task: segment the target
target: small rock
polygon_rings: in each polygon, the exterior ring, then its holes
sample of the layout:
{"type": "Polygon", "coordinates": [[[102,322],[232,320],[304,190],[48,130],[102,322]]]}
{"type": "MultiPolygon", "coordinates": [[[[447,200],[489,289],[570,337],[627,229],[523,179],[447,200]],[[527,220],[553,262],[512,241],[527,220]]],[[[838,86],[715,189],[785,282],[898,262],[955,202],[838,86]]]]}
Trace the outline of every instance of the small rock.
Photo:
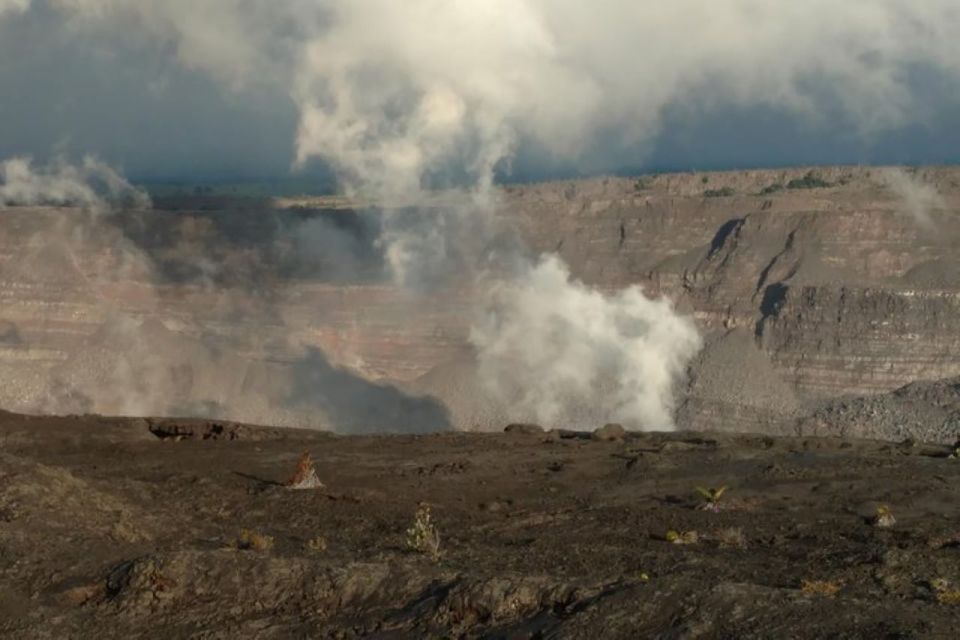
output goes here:
{"type": "Polygon", "coordinates": [[[61,594],[62,600],[67,606],[80,606],[105,595],[105,586],[101,583],[92,583],[74,587],[68,589],[61,594]]]}
{"type": "Polygon", "coordinates": [[[495,513],[503,511],[507,509],[512,505],[512,501],[491,500],[480,504],[480,509],[488,512],[495,513]]]}
{"type": "Polygon", "coordinates": [[[505,433],[532,435],[537,434],[535,435],[544,434],[544,428],[536,424],[520,423],[515,423],[507,425],[504,430],[505,433]]]}
{"type": "Polygon", "coordinates": [[[619,441],[624,439],[626,432],[622,425],[613,423],[611,423],[597,429],[592,433],[592,439],[598,441],[619,441]]]}

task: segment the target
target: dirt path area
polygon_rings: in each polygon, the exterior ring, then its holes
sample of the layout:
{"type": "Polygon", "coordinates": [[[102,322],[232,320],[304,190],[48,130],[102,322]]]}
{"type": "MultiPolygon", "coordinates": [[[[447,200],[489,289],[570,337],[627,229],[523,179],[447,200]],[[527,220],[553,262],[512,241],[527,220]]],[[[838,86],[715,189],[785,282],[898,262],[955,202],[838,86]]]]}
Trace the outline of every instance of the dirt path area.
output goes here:
{"type": "Polygon", "coordinates": [[[0,636],[7,638],[447,638],[953,638],[960,626],[960,460],[950,459],[950,447],[851,440],[691,434],[646,434],[599,442],[586,434],[529,432],[381,437],[333,437],[323,433],[252,428],[221,423],[73,418],[28,418],[7,414],[0,418],[0,636]],[[324,488],[294,491],[284,485],[308,450],[324,488]],[[420,542],[430,542],[431,525],[439,535],[439,557],[410,549],[408,530],[427,506],[431,522],[421,521],[420,542]]]}

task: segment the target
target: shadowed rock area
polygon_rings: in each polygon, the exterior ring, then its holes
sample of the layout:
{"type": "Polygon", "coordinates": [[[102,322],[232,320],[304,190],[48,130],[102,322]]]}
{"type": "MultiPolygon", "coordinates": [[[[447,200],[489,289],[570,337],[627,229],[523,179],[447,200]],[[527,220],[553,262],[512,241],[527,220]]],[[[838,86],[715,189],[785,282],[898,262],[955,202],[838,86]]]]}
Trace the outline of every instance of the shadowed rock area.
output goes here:
{"type": "Polygon", "coordinates": [[[171,638],[411,637],[514,638],[953,638],[960,616],[960,463],[950,457],[952,446],[830,438],[681,433],[605,437],[516,425],[508,433],[338,437],[313,431],[264,428],[212,421],[25,417],[6,413],[0,416],[0,636],[15,639],[167,637],[171,638]],[[440,540],[438,557],[411,548],[409,529],[425,504],[440,540]],[[285,487],[304,451],[311,453],[322,488],[296,491],[285,487]],[[896,519],[892,526],[877,526],[881,505],[896,519]]]}

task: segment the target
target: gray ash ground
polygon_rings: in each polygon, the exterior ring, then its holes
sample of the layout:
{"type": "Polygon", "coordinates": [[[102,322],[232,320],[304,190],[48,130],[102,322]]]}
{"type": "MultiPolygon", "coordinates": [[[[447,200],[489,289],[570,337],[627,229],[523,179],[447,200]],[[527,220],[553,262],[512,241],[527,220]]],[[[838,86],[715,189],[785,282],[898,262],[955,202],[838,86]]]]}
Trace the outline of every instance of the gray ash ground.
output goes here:
{"type": "Polygon", "coordinates": [[[258,428],[220,423],[81,418],[31,418],[4,413],[0,421],[0,636],[7,638],[452,638],[954,638],[960,620],[960,527],[960,460],[949,458],[951,446],[838,439],[683,433],[635,434],[605,442],[579,433],[540,433],[530,427],[503,434],[337,437],[316,432],[258,428]],[[438,560],[406,549],[406,532],[420,504],[428,504],[442,539],[438,560]],[[293,491],[283,486],[304,450],[312,454],[325,489],[293,491]],[[237,548],[243,530],[274,538],[270,549],[237,548]],[[715,509],[704,509],[695,487],[714,488],[729,485],[715,509]],[[871,522],[879,504],[889,505],[897,523],[887,529],[871,522]],[[699,540],[684,546],[667,541],[669,531],[699,540]]]}

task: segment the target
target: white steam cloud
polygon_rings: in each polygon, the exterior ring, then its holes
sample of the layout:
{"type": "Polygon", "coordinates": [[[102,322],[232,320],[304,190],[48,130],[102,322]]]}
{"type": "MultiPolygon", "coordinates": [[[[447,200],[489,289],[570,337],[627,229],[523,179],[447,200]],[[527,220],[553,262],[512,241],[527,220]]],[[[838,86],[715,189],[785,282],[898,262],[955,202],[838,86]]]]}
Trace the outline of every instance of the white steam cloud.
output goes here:
{"type": "Polygon", "coordinates": [[[518,413],[515,419],[535,419],[553,423],[600,416],[632,428],[649,427],[667,429],[673,425],[673,385],[702,344],[692,320],[677,316],[667,301],[649,301],[636,286],[607,297],[571,279],[568,269],[554,256],[544,258],[514,281],[502,283],[492,291],[493,304],[490,313],[473,328],[472,340],[479,350],[479,374],[496,396],[518,413]]]}
{"type": "Polygon", "coordinates": [[[89,211],[104,211],[117,202],[129,207],[144,208],[150,203],[144,191],[135,188],[122,176],[109,166],[96,158],[88,156],[78,165],[59,160],[48,166],[35,168],[29,158],[12,158],[0,163],[0,208],[7,206],[67,206],[84,208],[89,211]]]}
{"type": "Polygon", "coordinates": [[[900,200],[904,208],[904,212],[912,217],[915,222],[922,228],[928,231],[936,231],[936,226],[933,215],[936,211],[946,209],[946,202],[934,186],[900,168],[888,168],[881,171],[881,180],[900,200]]]}
{"type": "Polygon", "coordinates": [[[208,244],[194,235],[212,219],[190,216],[171,229],[166,227],[178,216],[166,212],[133,210],[130,205],[146,204],[147,197],[102,163],[90,157],[78,166],[62,160],[50,166],[35,167],[25,160],[2,162],[6,180],[0,188],[10,206],[3,210],[8,253],[0,263],[0,290],[25,294],[32,303],[8,305],[0,321],[0,376],[6,382],[0,390],[0,402],[7,409],[41,414],[96,413],[107,415],[208,417],[278,425],[327,428],[345,432],[381,430],[430,431],[450,428],[446,410],[434,399],[409,396],[389,385],[372,383],[335,364],[309,340],[297,339],[298,323],[287,324],[272,304],[282,288],[277,274],[291,267],[333,278],[344,275],[316,269],[315,257],[333,261],[356,276],[364,266],[361,241],[321,218],[281,222],[277,211],[257,210],[268,222],[252,220],[256,241],[247,236],[234,245],[228,236],[251,234],[251,227],[230,224],[208,244]],[[306,247],[293,247],[292,239],[314,241],[321,256],[308,256],[306,247]],[[50,332],[58,336],[64,325],[69,326],[69,339],[55,338],[51,354],[50,332]],[[286,263],[266,265],[261,260],[281,254],[286,263]]]}
{"type": "MultiPolygon", "coordinates": [[[[924,118],[924,104],[913,96],[910,69],[922,68],[954,81],[960,76],[960,17],[955,0],[814,0],[779,4],[754,0],[676,1],[598,0],[453,0],[210,0],[200,4],[186,0],[46,0],[65,10],[77,26],[148,34],[187,67],[208,73],[233,89],[262,84],[261,77],[273,77],[300,109],[295,164],[320,156],[334,166],[347,190],[389,206],[425,206],[430,186],[460,186],[467,191],[443,205],[447,217],[423,216],[426,227],[391,220],[382,241],[399,280],[416,282],[431,272],[456,268],[480,272],[486,235],[493,228],[490,189],[495,174],[523,143],[569,158],[587,153],[613,135],[618,143],[640,145],[653,140],[670,108],[707,109],[720,104],[774,106],[811,119],[843,116],[865,133],[924,118]]],[[[490,298],[492,322],[477,327],[474,340],[484,370],[496,377],[512,368],[524,374],[518,384],[533,385],[518,407],[547,420],[563,412],[564,396],[581,397],[595,387],[606,391],[589,401],[610,408],[610,415],[642,427],[664,427],[671,408],[669,388],[697,344],[694,332],[663,303],[647,302],[637,289],[606,297],[570,280],[555,258],[499,274],[490,298]]]]}
{"type": "Polygon", "coordinates": [[[21,14],[26,12],[30,8],[31,0],[0,0],[0,17],[2,17],[6,14],[21,14]]]}

